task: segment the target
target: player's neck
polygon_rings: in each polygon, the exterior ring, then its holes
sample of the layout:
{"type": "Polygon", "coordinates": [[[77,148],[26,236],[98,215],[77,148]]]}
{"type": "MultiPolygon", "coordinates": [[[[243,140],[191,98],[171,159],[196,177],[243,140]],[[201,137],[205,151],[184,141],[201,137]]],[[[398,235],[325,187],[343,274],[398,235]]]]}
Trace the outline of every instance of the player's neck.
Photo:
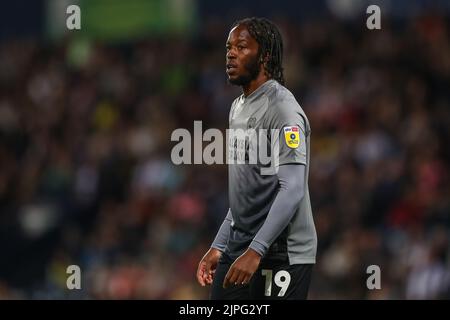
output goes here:
{"type": "Polygon", "coordinates": [[[243,86],[242,87],[244,97],[247,97],[257,89],[263,84],[267,81],[269,80],[269,79],[262,68],[258,75],[255,79],[251,81],[247,84],[243,86]]]}

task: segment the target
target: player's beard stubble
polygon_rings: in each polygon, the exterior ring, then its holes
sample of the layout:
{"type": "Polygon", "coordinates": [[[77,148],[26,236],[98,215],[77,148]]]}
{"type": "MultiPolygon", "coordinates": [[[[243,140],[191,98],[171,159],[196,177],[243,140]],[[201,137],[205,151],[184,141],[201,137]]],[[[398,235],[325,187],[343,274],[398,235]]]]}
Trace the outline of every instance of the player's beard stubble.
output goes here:
{"type": "Polygon", "coordinates": [[[229,79],[228,82],[234,85],[243,86],[247,85],[249,83],[257,77],[259,73],[260,65],[259,60],[259,56],[255,56],[255,58],[248,62],[243,66],[245,71],[245,73],[241,75],[240,75],[234,79],[229,79]]]}

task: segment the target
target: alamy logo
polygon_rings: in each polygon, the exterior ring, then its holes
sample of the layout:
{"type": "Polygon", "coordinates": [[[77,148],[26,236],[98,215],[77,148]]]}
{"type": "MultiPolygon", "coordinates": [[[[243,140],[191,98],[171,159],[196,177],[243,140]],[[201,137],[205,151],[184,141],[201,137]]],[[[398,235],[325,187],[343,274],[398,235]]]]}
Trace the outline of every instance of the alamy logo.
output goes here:
{"type": "Polygon", "coordinates": [[[248,129],[226,129],[225,138],[220,130],[212,128],[202,132],[202,121],[194,121],[194,133],[193,137],[187,129],[179,128],[173,131],[170,140],[178,142],[172,149],[171,154],[171,160],[175,165],[184,164],[256,164],[260,165],[261,175],[272,175],[277,173],[279,161],[279,145],[280,129],[274,129],[270,130],[262,129],[257,130],[252,127],[256,124],[256,118],[250,118],[247,123],[248,129]],[[203,148],[203,142],[211,142],[203,148]],[[193,159],[192,158],[192,150],[194,150],[193,159]]]}
{"type": "Polygon", "coordinates": [[[371,14],[367,19],[366,21],[366,25],[369,30],[380,29],[381,29],[381,10],[379,6],[375,5],[369,5],[366,11],[367,14],[371,14]]]}
{"type": "Polygon", "coordinates": [[[69,5],[66,10],[66,14],[70,14],[66,20],[66,27],[70,30],[80,30],[81,28],[81,11],[79,6],[75,5],[69,5]]]}
{"type": "Polygon", "coordinates": [[[77,265],[71,265],[67,267],[66,273],[69,274],[69,275],[66,281],[66,285],[69,290],[77,289],[81,289],[81,270],[79,266],[77,265]]]}
{"type": "Polygon", "coordinates": [[[369,290],[377,289],[381,289],[381,271],[379,266],[377,265],[371,265],[367,267],[366,273],[371,275],[367,278],[366,285],[369,290]]]}

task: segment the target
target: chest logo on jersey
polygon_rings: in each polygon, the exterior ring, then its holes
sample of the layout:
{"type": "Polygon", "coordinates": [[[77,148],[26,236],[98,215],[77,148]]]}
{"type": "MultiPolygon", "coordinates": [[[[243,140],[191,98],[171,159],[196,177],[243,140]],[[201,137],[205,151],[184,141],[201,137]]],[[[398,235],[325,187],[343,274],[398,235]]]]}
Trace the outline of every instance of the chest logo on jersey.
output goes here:
{"type": "Polygon", "coordinates": [[[297,148],[300,144],[299,127],[297,126],[291,126],[287,127],[284,127],[283,132],[284,130],[284,135],[285,141],[288,147],[293,149],[297,148]]]}
{"type": "Polygon", "coordinates": [[[257,121],[256,117],[253,117],[249,118],[249,119],[247,123],[247,129],[254,129],[256,126],[256,121],[257,121]]]}

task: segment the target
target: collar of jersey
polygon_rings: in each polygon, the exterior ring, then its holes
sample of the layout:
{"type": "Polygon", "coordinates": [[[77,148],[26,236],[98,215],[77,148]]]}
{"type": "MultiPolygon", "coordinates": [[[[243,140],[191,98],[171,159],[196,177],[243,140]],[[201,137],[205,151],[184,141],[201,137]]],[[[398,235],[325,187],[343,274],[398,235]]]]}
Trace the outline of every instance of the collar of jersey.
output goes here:
{"type": "Polygon", "coordinates": [[[257,88],[256,90],[246,97],[245,97],[243,93],[241,97],[243,103],[248,102],[254,100],[264,94],[268,87],[276,81],[272,79],[269,79],[257,88]]]}

